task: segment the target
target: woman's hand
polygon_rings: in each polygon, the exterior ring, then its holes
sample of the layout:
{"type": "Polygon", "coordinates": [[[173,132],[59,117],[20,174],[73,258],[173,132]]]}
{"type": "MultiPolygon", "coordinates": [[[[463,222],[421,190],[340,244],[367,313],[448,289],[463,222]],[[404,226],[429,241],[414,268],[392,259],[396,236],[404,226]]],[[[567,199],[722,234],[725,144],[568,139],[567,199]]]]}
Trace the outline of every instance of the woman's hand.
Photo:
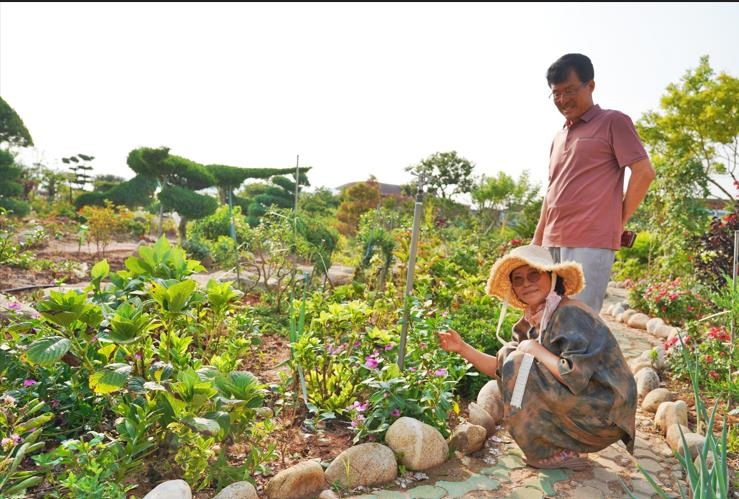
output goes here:
{"type": "Polygon", "coordinates": [[[527,339],[520,342],[516,350],[533,355],[535,358],[537,355],[537,353],[541,351],[542,346],[537,340],[527,339]]]}
{"type": "Polygon", "coordinates": [[[461,336],[455,331],[450,329],[446,331],[441,331],[437,332],[438,339],[441,347],[445,350],[451,352],[460,353],[465,343],[461,336]]]}

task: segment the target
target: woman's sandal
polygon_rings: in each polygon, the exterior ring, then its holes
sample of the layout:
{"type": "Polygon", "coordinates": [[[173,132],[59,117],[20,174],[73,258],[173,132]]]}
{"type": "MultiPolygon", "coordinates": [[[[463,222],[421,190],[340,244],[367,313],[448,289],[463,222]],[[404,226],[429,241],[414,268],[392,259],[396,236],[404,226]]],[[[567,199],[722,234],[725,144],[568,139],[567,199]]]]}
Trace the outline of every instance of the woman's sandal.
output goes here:
{"type": "Polygon", "coordinates": [[[562,450],[549,457],[539,460],[528,458],[526,460],[526,464],[535,468],[544,469],[555,469],[564,468],[571,469],[575,471],[580,471],[588,468],[591,465],[589,459],[583,457],[574,451],[562,450]]]}

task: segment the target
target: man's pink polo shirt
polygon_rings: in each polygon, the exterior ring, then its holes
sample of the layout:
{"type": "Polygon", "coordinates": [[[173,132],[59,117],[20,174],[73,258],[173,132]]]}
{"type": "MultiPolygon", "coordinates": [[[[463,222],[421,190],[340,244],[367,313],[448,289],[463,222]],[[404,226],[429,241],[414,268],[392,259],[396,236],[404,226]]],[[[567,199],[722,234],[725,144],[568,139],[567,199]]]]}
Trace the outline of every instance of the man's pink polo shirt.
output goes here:
{"type": "Polygon", "coordinates": [[[629,116],[619,111],[601,109],[598,105],[594,105],[569,127],[565,125],[553,140],[550,154],[549,185],[546,195],[547,210],[542,245],[548,247],[609,248],[615,250],[620,249],[620,237],[622,230],[622,213],[624,189],[624,168],[648,156],[629,116]]]}

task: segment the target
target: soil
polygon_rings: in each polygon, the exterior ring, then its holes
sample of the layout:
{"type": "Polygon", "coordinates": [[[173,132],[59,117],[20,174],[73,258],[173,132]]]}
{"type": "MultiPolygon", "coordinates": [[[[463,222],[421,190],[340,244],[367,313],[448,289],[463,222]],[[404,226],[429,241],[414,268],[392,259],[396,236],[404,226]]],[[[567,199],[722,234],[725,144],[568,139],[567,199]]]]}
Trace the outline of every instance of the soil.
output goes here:
{"type": "MultiPolygon", "coordinates": [[[[112,242],[100,252],[94,245],[79,245],[76,241],[64,240],[50,240],[40,247],[32,248],[37,259],[56,263],[34,271],[4,266],[0,267],[0,291],[17,290],[9,293],[25,303],[33,303],[44,287],[53,287],[60,283],[75,284],[89,281],[89,269],[100,260],[107,258],[111,271],[123,270],[125,259],[136,253],[140,243],[151,244],[153,240],[112,242]],[[76,271],[70,271],[71,267],[76,267],[76,271]]],[[[263,475],[259,474],[253,476],[260,492],[274,474],[295,464],[311,459],[317,459],[324,463],[328,463],[344,450],[353,445],[353,436],[345,423],[333,422],[314,428],[305,412],[286,409],[274,415],[275,430],[271,431],[263,448],[268,444],[274,444],[277,459],[269,463],[271,471],[263,475]]],[[[260,355],[252,355],[245,359],[242,368],[251,372],[264,384],[280,384],[281,363],[289,357],[289,343],[286,338],[275,334],[264,334],[259,349],[260,355]]],[[[451,481],[462,480],[471,472],[456,460],[451,459],[427,473],[432,484],[435,477],[451,481]]],[[[152,465],[149,472],[136,477],[139,486],[129,493],[133,497],[142,497],[157,484],[167,479],[175,479],[181,477],[158,474],[152,465]]],[[[691,412],[694,398],[691,389],[683,382],[672,380],[668,377],[665,381],[668,389],[687,402],[691,412]]],[[[249,450],[234,444],[227,450],[235,466],[241,464],[249,450]]],[[[212,488],[193,492],[194,499],[210,499],[217,491],[212,488]]],[[[729,465],[735,471],[739,466],[739,458],[732,453],[729,465]]],[[[465,418],[468,412],[464,404],[458,418],[465,418]]],[[[491,445],[501,448],[507,443],[503,440],[491,445]]],[[[706,401],[709,411],[713,406],[713,401],[706,401]]],[[[450,420],[451,428],[458,423],[450,420]]],[[[496,449],[489,449],[490,454],[495,454],[496,449]]]]}

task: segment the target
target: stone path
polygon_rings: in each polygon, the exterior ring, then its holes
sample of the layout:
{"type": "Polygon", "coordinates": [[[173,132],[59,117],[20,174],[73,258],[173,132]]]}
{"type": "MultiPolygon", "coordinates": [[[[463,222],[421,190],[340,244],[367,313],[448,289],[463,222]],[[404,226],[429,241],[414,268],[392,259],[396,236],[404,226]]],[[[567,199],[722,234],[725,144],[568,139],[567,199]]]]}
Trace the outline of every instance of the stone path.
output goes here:
{"type": "MultiPolygon", "coordinates": [[[[637,429],[634,456],[629,454],[622,443],[618,442],[599,452],[588,455],[592,463],[590,469],[576,472],[569,470],[537,470],[524,465],[522,452],[504,429],[500,428],[494,437],[489,439],[484,449],[470,456],[454,455],[440,469],[428,470],[433,478],[417,480],[353,496],[352,499],[452,499],[500,498],[517,499],[566,498],[581,499],[618,499],[631,497],[626,489],[638,499],[656,499],[660,497],[637,466],[637,462],[668,493],[668,497],[679,497],[677,484],[686,487],[681,466],[662,437],[651,430],[653,415],[637,410],[636,423],[637,429]]],[[[626,358],[632,360],[661,342],[645,331],[631,328],[602,314],[620,344],[626,358]]],[[[609,297],[604,305],[605,310],[613,301],[624,301],[623,290],[609,288],[609,297]]]]}

